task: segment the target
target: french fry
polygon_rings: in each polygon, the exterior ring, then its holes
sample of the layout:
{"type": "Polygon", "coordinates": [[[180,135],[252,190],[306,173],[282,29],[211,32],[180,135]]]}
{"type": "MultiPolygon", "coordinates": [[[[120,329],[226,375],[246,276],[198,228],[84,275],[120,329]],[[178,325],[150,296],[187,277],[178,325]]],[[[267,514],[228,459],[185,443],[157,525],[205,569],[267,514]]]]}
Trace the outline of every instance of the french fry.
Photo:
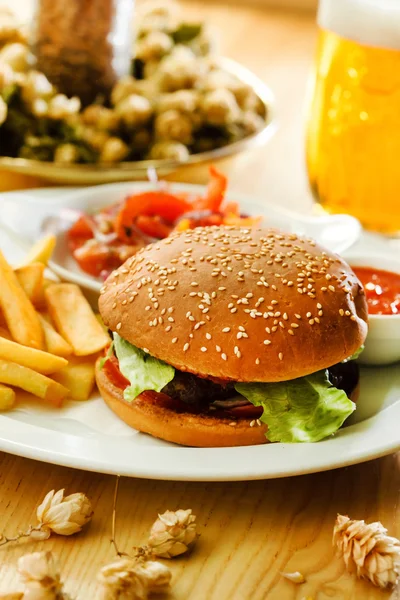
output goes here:
{"type": "Polygon", "coordinates": [[[42,286],[38,297],[35,302],[35,306],[39,311],[45,310],[46,306],[45,296],[44,294],[45,290],[49,285],[53,285],[55,283],[59,281],[59,279],[50,279],[44,276],[42,286]]]}
{"type": "Polygon", "coordinates": [[[68,363],[67,359],[46,352],[28,347],[6,339],[4,337],[0,337],[0,359],[2,359],[14,362],[22,366],[27,367],[45,375],[54,373],[65,367],[68,363]]]}
{"type": "Polygon", "coordinates": [[[62,357],[68,357],[73,354],[73,350],[70,344],[55,330],[50,322],[42,315],[38,312],[38,316],[43,329],[45,340],[45,345],[48,352],[55,355],[62,357]]]}
{"type": "Polygon", "coordinates": [[[74,284],[60,283],[49,286],[45,291],[45,297],[50,315],[58,330],[73,348],[74,352],[77,356],[84,356],[96,353],[106,347],[110,341],[108,336],[103,329],[79,287],[74,284]]]}
{"type": "Polygon", "coordinates": [[[53,235],[49,235],[44,237],[39,240],[33,245],[28,253],[25,258],[19,266],[21,267],[37,262],[43,263],[46,267],[56,245],[56,237],[53,235]]]}
{"type": "Polygon", "coordinates": [[[59,383],[54,381],[46,376],[26,367],[19,365],[14,362],[7,361],[0,359],[0,383],[2,383],[20,388],[52,404],[57,407],[60,407],[64,398],[68,395],[68,390],[59,383]]]}
{"type": "Polygon", "coordinates": [[[35,309],[20,284],[15,273],[6,260],[0,251],[0,305],[9,329],[14,340],[22,344],[40,349],[44,348],[44,337],[41,325],[35,309]]]}
{"type": "Polygon", "coordinates": [[[7,328],[1,325],[0,326],[0,337],[12,341],[13,339],[11,335],[11,334],[7,328]]]}
{"type": "Polygon", "coordinates": [[[95,381],[95,363],[92,357],[74,358],[61,370],[54,374],[53,378],[69,390],[68,398],[79,401],[84,401],[88,400],[93,390],[95,381]]]}
{"type": "Polygon", "coordinates": [[[42,296],[43,280],[43,275],[45,267],[43,263],[35,262],[16,269],[15,273],[16,273],[18,280],[31,302],[35,305],[39,302],[42,296]]]}
{"type": "Polygon", "coordinates": [[[5,411],[10,409],[15,405],[16,395],[14,390],[4,385],[0,384],[0,411],[5,411]]]}
{"type": "Polygon", "coordinates": [[[10,333],[7,328],[1,325],[0,326],[0,337],[4,338],[8,340],[12,340],[12,337],[10,333]]]}

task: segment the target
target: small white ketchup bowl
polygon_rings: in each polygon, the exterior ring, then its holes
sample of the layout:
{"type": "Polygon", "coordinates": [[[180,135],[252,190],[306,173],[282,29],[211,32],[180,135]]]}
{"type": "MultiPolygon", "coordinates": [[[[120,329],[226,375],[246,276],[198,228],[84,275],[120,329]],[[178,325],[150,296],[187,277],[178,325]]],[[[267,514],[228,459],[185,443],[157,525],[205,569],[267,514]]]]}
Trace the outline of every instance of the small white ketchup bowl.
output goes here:
{"type": "MultiPolygon", "coordinates": [[[[359,364],[370,365],[387,365],[400,361],[400,314],[381,315],[369,314],[369,329],[367,338],[365,342],[365,348],[358,360],[359,364]]],[[[351,267],[367,267],[378,270],[391,272],[400,275],[400,260],[386,254],[375,253],[366,251],[360,252],[350,251],[345,253],[344,257],[351,267]]]]}

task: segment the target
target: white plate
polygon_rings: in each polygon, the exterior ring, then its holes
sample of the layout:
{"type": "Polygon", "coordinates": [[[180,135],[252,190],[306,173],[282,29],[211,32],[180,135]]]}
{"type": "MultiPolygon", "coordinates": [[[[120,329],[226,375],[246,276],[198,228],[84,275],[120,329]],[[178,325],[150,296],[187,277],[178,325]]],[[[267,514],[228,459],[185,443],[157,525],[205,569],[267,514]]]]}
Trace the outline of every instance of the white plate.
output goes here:
{"type": "MultiPolygon", "coordinates": [[[[31,458],[82,469],[130,476],[160,479],[208,481],[225,481],[273,478],[327,470],[372,459],[400,449],[400,369],[395,366],[381,369],[363,369],[361,381],[361,394],[357,410],[350,423],[334,436],[317,444],[269,444],[262,446],[208,449],[185,448],[162,442],[130,429],[111,412],[98,396],[85,403],[70,402],[61,410],[23,403],[9,413],[0,414],[0,450],[31,458]]],[[[42,210],[61,202],[61,193],[48,190],[31,192],[27,194],[4,194],[0,207],[0,224],[3,220],[6,199],[8,207],[14,205],[16,210],[11,212],[26,230],[29,223],[36,227],[42,210]]],[[[325,228],[328,245],[345,244],[349,234],[354,237],[354,222],[342,217],[328,218],[319,223],[309,218],[290,220],[291,214],[268,207],[269,222],[278,219],[286,228],[301,227],[308,233],[310,224],[314,224],[314,233],[325,228]],[[338,226],[339,222],[350,229],[343,235],[338,226]]],[[[0,245],[9,257],[17,262],[24,252],[5,232],[0,232],[0,245]]],[[[109,194],[113,189],[125,193],[133,185],[116,187],[105,186],[95,191],[99,194],[109,194]]],[[[79,197],[84,198],[94,194],[93,190],[79,191],[79,197]]],[[[252,207],[266,206],[246,203],[243,208],[250,211],[252,207]]],[[[76,192],[68,197],[78,197],[76,192]]]]}
{"type": "MultiPolygon", "coordinates": [[[[119,201],[129,194],[145,190],[154,189],[154,185],[146,182],[110,184],[68,191],[62,188],[56,188],[4,194],[0,206],[0,225],[6,226],[8,230],[23,239],[27,247],[44,232],[56,229],[57,243],[50,266],[62,279],[74,282],[86,288],[99,291],[101,286],[99,281],[80,270],[68,251],[64,232],[58,227],[67,227],[68,221],[60,218],[60,214],[67,214],[67,209],[76,209],[91,213],[111,204],[119,201]]],[[[359,238],[361,229],[358,220],[346,215],[324,216],[310,216],[298,214],[240,194],[228,192],[228,199],[239,202],[243,211],[250,214],[264,216],[264,224],[297,233],[311,236],[330,249],[339,253],[351,247],[359,238]]],[[[169,189],[196,194],[204,193],[204,186],[174,183],[169,185],[169,189]]],[[[72,213],[70,224],[77,218],[72,213]]]]}

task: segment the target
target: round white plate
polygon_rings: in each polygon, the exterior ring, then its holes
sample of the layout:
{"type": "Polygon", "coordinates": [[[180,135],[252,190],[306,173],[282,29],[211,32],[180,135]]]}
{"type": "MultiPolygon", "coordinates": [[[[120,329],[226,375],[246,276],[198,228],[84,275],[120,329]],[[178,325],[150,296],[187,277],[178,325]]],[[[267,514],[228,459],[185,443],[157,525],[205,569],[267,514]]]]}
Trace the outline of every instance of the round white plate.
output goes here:
{"type": "MultiPolygon", "coordinates": [[[[317,444],[267,444],[263,446],[206,449],[186,448],[160,441],[130,429],[111,412],[98,396],[85,403],[69,402],[63,409],[53,409],[40,404],[20,403],[15,410],[0,415],[0,450],[27,457],[67,466],[101,472],[157,479],[219,481],[248,480],[281,477],[332,469],[372,459],[400,449],[400,370],[398,366],[376,369],[362,369],[361,392],[357,410],[349,424],[332,437],[317,444]]],[[[10,259],[16,262],[23,256],[23,244],[16,243],[16,234],[22,235],[27,243],[39,233],[43,218],[72,203],[77,203],[82,208],[95,207],[96,199],[100,206],[136,188],[132,183],[76,191],[38,190],[22,193],[4,194],[0,199],[0,224],[6,225],[6,229],[0,231],[0,247],[10,259]],[[5,232],[11,227],[11,237],[5,232]]],[[[358,223],[349,217],[302,217],[232,194],[231,198],[240,200],[244,210],[253,213],[263,211],[267,223],[316,236],[328,246],[343,250],[359,237],[358,223]]],[[[78,277],[80,273],[74,272],[73,277],[78,277]]],[[[185,190],[189,186],[177,186],[185,190]]]]}

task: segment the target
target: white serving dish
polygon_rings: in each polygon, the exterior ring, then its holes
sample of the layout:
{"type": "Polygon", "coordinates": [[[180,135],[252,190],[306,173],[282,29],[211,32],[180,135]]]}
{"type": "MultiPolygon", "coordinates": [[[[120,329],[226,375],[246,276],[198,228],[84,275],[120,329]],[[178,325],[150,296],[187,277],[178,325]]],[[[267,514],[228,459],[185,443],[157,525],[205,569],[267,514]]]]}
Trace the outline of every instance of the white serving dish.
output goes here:
{"type": "MultiPolygon", "coordinates": [[[[395,315],[369,315],[369,330],[364,350],[358,359],[360,364],[369,365],[385,365],[394,363],[400,361],[400,314],[395,315]]],[[[391,255],[380,252],[375,252],[366,250],[362,252],[358,251],[348,251],[344,256],[351,266],[356,267],[371,267],[400,274],[400,259],[396,258],[391,255]]]]}
{"type": "MultiPolygon", "coordinates": [[[[99,280],[83,272],[69,253],[64,230],[73,223],[77,215],[72,211],[68,214],[68,208],[91,213],[119,201],[128,195],[140,191],[154,189],[154,184],[147,182],[126,182],[77,189],[73,191],[59,188],[8,193],[3,195],[3,200],[0,204],[0,228],[6,229],[28,247],[39,237],[45,233],[54,232],[57,237],[57,244],[52,259],[49,264],[52,270],[64,280],[71,281],[85,288],[98,292],[102,284],[99,280]]],[[[274,205],[240,194],[228,191],[227,199],[239,202],[243,211],[251,215],[262,215],[264,225],[278,228],[312,237],[333,251],[341,253],[348,249],[359,239],[361,228],[357,220],[347,215],[324,215],[320,216],[306,215],[283,209],[274,205]]],[[[204,186],[180,183],[170,183],[169,190],[192,194],[204,194],[204,186]]]]}

